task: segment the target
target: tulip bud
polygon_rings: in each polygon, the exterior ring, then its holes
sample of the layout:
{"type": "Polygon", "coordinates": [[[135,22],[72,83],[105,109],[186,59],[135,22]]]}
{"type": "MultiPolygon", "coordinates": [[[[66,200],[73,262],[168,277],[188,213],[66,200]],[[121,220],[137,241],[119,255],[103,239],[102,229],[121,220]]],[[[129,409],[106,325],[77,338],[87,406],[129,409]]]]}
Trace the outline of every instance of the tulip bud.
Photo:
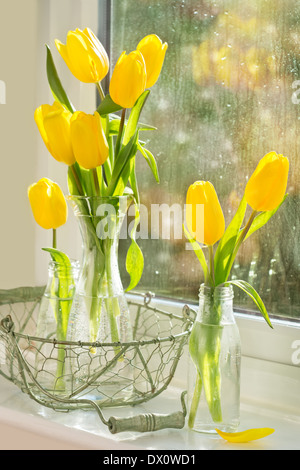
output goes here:
{"type": "Polygon", "coordinates": [[[214,186],[209,182],[201,181],[197,181],[189,187],[186,199],[186,221],[188,230],[197,242],[209,245],[215,244],[223,235],[225,228],[225,222],[223,213],[214,186]],[[203,208],[203,212],[196,209],[201,205],[203,208]]]}
{"type": "Polygon", "coordinates": [[[93,115],[78,111],[72,115],[71,122],[71,142],[76,161],[85,169],[92,169],[103,164],[106,160],[108,156],[109,150],[108,144],[103,130],[99,113],[95,112],[93,115]]]}
{"type": "Polygon", "coordinates": [[[159,77],[161,71],[165,56],[168,46],[167,42],[163,44],[160,38],[156,34],[152,34],[144,37],[139,43],[136,49],[141,52],[145,60],[147,77],[146,88],[150,88],[155,84],[159,77]]]}
{"type": "Polygon", "coordinates": [[[56,229],[66,223],[68,213],[66,201],[63,193],[58,184],[47,178],[42,178],[37,182],[28,187],[28,196],[35,221],[44,229],[56,229]]]}
{"type": "Polygon", "coordinates": [[[115,67],[111,78],[109,90],[112,100],[123,108],[132,108],[139,97],[144,91],[146,87],[146,67],[144,59],[142,55],[139,51],[134,51],[128,54],[124,51],[118,60],[115,67]]]}
{"type": "Polygon", "coordinates": [[[270,152],[263,157],[259,162],[256,169],[250,178],[245,189],[245,199],[254,211],[270,211],[276,208],[282,201],[286,190],[289,170],[289,163],[288,158],[278,154],[275,152],[270,152]]]}
{"type": "Polygon", "coordinates": [[[79,80],[86,83],[96,83],[102,80],[107,75],[109,68],[109,60],[106,52],[103,46],[93,32],[88,28],[84,29],[83,31],[77,28],[75,31],[69,31],[67,35],[66,45],[62,44],[59,40],[55,40],[56,47],[73,75],[79,80]]]}
{"type": "Polygon", "coordinates": [[[48,150],[55,159],[68,165],[74,164],[75,160],[70,139],[70,121],[72,114],[68,111],[59,103],[55,101],[52,106],[47,104],[42,105],[35,110],[34,117],[42,138],[48,150]]]}

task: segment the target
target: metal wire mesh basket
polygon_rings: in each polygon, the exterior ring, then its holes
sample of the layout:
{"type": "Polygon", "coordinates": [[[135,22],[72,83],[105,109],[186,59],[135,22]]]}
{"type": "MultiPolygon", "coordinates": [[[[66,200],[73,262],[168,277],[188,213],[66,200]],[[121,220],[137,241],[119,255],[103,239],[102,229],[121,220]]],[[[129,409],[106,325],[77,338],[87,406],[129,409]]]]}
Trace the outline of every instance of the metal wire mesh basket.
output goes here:
{"type": "Polygon", "coordinates": [[[44,287],[27,287],[8,290],[0,290],[0,374],[12,382],[33,399],[43,405],[59,411],[83,408],[94,408],[112,433],[130,430],[142,432],[170,427],[183,428],[186,411],[182,394],[183,411],[165,415],[144,414],[131,418],[119,419],[112,416],[108,421],[103,417],[102,408],[139,404],[150,400],[166,390],[172,379],[191,330],[195,313],[187,306],[183,307],[182,315],[176,315],[151,306],[152,294],[140,294],[141,301],[129,301],[133,328],[133,341],[126,343],[90,343],[58,341],[54,337],[42,338],[34,336],[39,304],[44,291],[44,287]],[[51,390],[43,386],[44,377],[53,377],[53,386],[51,390]],[[122,387],[116,387],[116,383],[120,383],[120,376],[124,379],[122,387]],[[116,362],[121,362],[122,366],[118,365],[117,374],[114,369],[116,362]]]}

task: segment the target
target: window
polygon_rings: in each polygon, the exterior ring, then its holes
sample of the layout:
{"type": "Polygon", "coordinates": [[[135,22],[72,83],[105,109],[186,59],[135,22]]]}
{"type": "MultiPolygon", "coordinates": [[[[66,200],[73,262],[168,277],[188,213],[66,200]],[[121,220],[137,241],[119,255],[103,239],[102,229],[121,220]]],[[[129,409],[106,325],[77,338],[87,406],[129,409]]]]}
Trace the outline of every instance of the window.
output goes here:
{"type": "MultiPolygon", "coordinates": [[[[270,314],[300,319],[300,222],[299,179],[300,59],[300,3],[296,0],[252,0],[248,2],[241,0],[171,0],[167,2],[155,0],[124,0],[111,2],[111,57],[113,65],[123,50],[132,51],[145,34],[155,33],[169,44],[163,71],[156,85],[151,90],[150,97],[143,110],[142,121],[157,126],[157,131],[144,135],[149,141],[148,147],[157,158],[160,175],[160,185],[156,183],[143,158],[138,158],[139,186],[142,204],[151,212],[151,204],[184,204],[187,187],[196,180],[210,180],[217,190],[227,223],[231,218],[250,174],[255,168],[259,159],[272,150],[287,156],[290,162],[290,173],[288,187],[289,197],[271,221],[247,240],[240,252],[232,271],[232,276],[249,281],[261,295],[270,314]]],[[[145,258],[144,274],[138,287],[141,291],[150,290],[161,296],[196,301],[202,276],[201,268],[193,252],[186,249],[186,240],[174,237],[172,213],[164,214],[163,223],[171,227],[170,238],[139,239],[145,258]]],[[[246,310],[254,310],[252,302],[244,295],[235,291],[236,304],[246,310]]],[[[128,243],[122,240],[121,248],[128,243]]]]}

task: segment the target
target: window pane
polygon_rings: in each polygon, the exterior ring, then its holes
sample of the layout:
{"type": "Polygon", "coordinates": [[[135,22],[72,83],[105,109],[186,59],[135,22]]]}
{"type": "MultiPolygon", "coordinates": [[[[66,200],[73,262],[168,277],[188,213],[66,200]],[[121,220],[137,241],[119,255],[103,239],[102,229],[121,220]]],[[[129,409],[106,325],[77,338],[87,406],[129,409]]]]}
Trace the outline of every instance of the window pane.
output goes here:
{"type": "MultiPolygon", "coordinates": [[[[271,314],[300,318],[299,162],[300,76],[300,3],[296,0],[253,0],[249,3],[242,0],[184,0],[180,1],[126,0],[112,2],[112,61],[114,65],[121,52],[135,49],[140,39],[147,34],[154,33],[169,44],[162,73],[143,110],[142,121],[157,126],[157,131],[143,134],[149,149],[156,156],[160,174],[160,185],[156,183],[143,157],[139,155],[137,167],[142,204],[147,207],[150,215],[152,204],[179,204],[183,207],[188,186],[196,180],[209,180],[215,185],[228,224],[243,193],[248,178],[254,170],[259,159],[272,150],[289,157],[290,173],[288,187],[289,197],[271,221],[247,240],[240,251],[232,271],[232,277],[249,281],[259,292],[271,314]]],[[[143,291],[150,290],[159,295],[197,301],[199,285],[204,278],[194,252],[186,249],[186,240],[175,239],[172,214],[164,213],[163,225],[171,228],[171,238],[151,239],[149,222],[149,239],[138,240],[145,257],[145,270],[138,288],[143,291]]],[[[236,303],[243,308],[254,310],[252,302],[244,295],[235,291],[236,303]]]]}

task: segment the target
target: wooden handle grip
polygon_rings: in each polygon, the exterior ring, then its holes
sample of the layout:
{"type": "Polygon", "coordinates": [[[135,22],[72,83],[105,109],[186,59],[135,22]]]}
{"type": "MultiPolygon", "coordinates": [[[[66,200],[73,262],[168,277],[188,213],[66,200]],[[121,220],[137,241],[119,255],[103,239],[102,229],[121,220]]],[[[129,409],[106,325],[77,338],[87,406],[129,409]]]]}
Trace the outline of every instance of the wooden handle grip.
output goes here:
{"type": "Polygon", "coordinates": [[[184,412],[180,411],[168,415],[156,414],[148,413],[150,414],[142,414],[127,418],[110,417],[108,421],[108,427],[111,433],[114,434],[121,432],[129,431],[142,432],[148,432],[155,431],[167,428],[176,428],[180,429],[184,427],[185,421],[185,417],[184,412]]]}

